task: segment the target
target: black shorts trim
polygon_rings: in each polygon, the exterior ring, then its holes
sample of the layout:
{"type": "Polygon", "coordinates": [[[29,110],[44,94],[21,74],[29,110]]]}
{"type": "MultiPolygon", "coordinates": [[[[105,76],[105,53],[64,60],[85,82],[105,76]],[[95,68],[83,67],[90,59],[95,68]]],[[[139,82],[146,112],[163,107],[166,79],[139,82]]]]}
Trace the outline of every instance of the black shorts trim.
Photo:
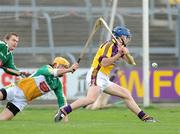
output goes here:
{"type": "Polygon", "coordinates": [[[0,90],[3,95],[3,99],[1,100],[5,100],[7,96],[7,93],[5,89],[3,88],[1,89],[0,90]]]}
{"type": "Polygon", "coordinates": [[[14,116],[21,110],[13,104],[14,103],[8,102],[6,106],[6,108],[10,110],[14,115],[14,116]]]}

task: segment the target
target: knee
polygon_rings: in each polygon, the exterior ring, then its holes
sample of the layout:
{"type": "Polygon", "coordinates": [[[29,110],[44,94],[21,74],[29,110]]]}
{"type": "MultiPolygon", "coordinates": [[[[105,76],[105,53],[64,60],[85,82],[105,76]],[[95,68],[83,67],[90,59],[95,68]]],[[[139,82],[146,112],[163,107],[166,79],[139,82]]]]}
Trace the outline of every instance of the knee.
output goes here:
{"type": "Polygon", "coordinates": [[[127,90],[125,90],[124,93],[124,99],[128,99],[129,100],[133,99],[131,93],[127,90]]]}

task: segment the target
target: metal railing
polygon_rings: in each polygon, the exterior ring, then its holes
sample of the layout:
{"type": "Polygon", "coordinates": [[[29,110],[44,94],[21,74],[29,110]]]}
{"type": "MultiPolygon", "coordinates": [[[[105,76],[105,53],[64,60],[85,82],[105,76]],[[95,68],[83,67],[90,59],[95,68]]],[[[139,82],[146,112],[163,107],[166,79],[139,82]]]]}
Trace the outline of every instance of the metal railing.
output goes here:
{"type": "MultiPolygon", "coordinates": [[[[173,30],[173,15],[178,15],[177,11],[178,10],[173,8],[173,6],[172,8],[169,2],[169,0],[166,0],[164,1],[165,5],[164,9],[161,10],[161,12],[156,12],[155,1],[156,0],[150,0],[150,22],[151,24],[159,22],[155,20],[158,20],[156,19],[155,19],[155,15],[156,13],[161,14],[159,13],[164,14],[166,14],[167,18],[167,20],[164,20],[164,26],[168,26],[170,30],[173,30]]],[[[161,24],[162,26],[162,23],[161,24]]]]}
{"type": "MultiPolygon", "coordinates": [[[[89,24],[89,31],[91,31],[92,26],[93,22],[93,18],[99,16],[104,16],[105,14],[104,8],[108,14],[111,10],[111,6],[107,6],[107,4],[105,0],[101,0],[101,7],[99,7],[93,6],[92,8],[90,1],[86,0],[84,0],[86,7],[78,6],[75,7],[71,6],[37,6],[36,4],[36,0],[32,0],[31,2],[32,4],[28,6],[23,5],[19,5],[19,0],[15,0],[15,5],[10,6],[6,5],[4,6],[0,6],[0,13],[3,12],[14,12],[15,14],[15,18],[18,19],[19,17],[21,12],[32,12],[32,46],[30,47],[20,47],[16,49],[15,53],[33,53],[34,55],[38,53],[50,53],[52,58],[54,57],[56,53],[62,53],[67,52],[72,55],[71,53],[76,52],[76,53],[81,52],[82,46],[79,46],[75,44],[77,46],[72,47],[72,49],[71,49],[64,47],[55,47],[53,36],[51,17],[50,18],[49,13],[54,12],[58,12],[63,16],[69,16],[69,11],[73,11],[76,15],[82,16],[88,20],[89,24]],[[41,13],[43,14],[45,19],[46,19],[48,32],[48,38],[49,42],[48,43],[49,47],[37,47],[36,44],[37,44],[36,39],[36,31],[38,28],[38,18],[37,13],[41,13]]],[[[155,7],[154,4],[155,6],[154,0],[150,0],[150,13],[151,21],[155,20],[154,15],[154,14],[159,13],[163,13],[167,14],[169,27],[171,30],[173,26],[172,15],[178,15],[177,9],[173,8],[170,7],[169,3],[167,3],[168,0],[166,0],[166,6],[165,9],[155,7]]],[[[127,14],[142,14],[142,9],[138,7],[120,7],[122,8],[117,8],[116,18],[117,18],[120,24],[124,25],[124,20],[123,16],[127,14]]],[[[150,53],[166,53],[173,54],[179,50],[179,45],[176,45],[176,47],[169,48],[165,48],[161,47],[150,48],[150,53]]],[[[140,47],[133,47],[129,49],[134,53],[139,53],[140,47]]],[[[92,53],[96,51],[96,48],[89,48],[92,53]]]]}

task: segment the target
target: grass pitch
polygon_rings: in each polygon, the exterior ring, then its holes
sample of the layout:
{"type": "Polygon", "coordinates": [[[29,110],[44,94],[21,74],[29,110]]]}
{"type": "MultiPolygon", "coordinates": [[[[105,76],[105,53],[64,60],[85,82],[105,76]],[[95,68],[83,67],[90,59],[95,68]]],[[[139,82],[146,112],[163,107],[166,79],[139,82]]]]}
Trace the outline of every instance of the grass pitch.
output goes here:
{"type": "Polygon", "coordinates": [[[67,124],[61,123],[53,123],[53,117],[56,110],[53,108],[26,108],[23,112],[18,114],[13,120],[9,121],[0,121],[0,134],[180,134],[180,107],[169,107],[171,108],[165,107],[154,106],[149,108],[144,109],[146,112],[156,118],[160,122],[154,123],[145,123],[141,121],[131,112],[127,108],[123,107],[116,107],[107,109],[91,111],[91,110],[80,109],[75,111],[69,115],[69,121],[67,124]]]}

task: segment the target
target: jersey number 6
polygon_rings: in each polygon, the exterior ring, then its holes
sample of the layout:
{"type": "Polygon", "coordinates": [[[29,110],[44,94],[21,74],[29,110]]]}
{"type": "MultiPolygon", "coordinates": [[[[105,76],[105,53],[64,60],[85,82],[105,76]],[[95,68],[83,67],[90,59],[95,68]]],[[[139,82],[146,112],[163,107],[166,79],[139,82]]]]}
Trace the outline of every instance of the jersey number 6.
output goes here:
{"type": "Polygon", "coordinates": [[[40,83],[40,88],[43,92],[47,92],[50,91],[46,83],[44,81],[40,83]]]}

